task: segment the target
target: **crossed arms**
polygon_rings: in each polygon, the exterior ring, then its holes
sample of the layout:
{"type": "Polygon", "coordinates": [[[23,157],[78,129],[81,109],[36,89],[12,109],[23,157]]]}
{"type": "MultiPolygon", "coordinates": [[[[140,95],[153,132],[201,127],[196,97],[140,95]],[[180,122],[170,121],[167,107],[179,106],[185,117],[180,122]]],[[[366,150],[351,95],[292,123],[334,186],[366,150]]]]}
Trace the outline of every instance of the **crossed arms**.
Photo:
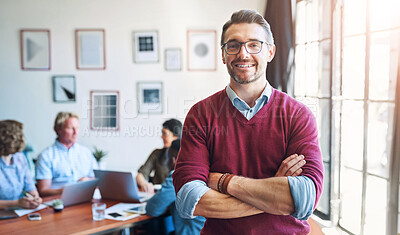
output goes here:
{"type": "Polygon", "coordinates": [[[204,182],[197,180],[187,183],[181,188],[177,194],[176,204],[181,216],[185,218],[193,218],[196,216],[203,216],[209,218],[224,218],[226,219],[243,217],[266,212],[271,214],[282,215],[286,215],[291,214],[297,218],[306,220],[311,213],[314,205],[315,197],[315,189],[312,180],[304,176],[299,176],[302,171],[302,167],[306,163],[302,155],[293,154],[283,161],[274,177],[263,179],[254,179],[236,176],[233,177],[227,187],[227,194],[220,193],[217,189],[217,184],[222,174],[220,173],[209,173],[207,187],[204,182]],[[296,208],[299,211],[295,212],[296,208]]]}
{"type": "Polygon", "coordinates": [[[295,209],[294,202],[290,192],[289,182],[286,176],[296,176],[300,175],[302,171],[301,167],[306,163],[303,155],[294,154],[285,159],[282,163],[275,177],[264,179],[254,179],[236,176],[232,178],[227,188],[229,195],[221,193],[217,191],[217,183],[222,174],[220,173],[210,173],[207,185],[213,190],[208,190],[200,199],[193,214],[197,216],[202,216],[210,218],[234,218],[247,216],[265,212],[275,214],[287,215],[293,213],[295,209]]]}

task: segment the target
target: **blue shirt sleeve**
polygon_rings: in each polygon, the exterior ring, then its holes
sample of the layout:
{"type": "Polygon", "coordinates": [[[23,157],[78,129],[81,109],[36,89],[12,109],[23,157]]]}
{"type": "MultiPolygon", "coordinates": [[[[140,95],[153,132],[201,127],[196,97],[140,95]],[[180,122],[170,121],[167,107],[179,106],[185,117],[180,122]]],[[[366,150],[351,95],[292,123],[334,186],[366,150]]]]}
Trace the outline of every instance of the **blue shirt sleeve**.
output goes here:
{"type": "Polygon", "coordinates": [[[184,185],[182,187],[177,194],[176,199],[176,207],[179,214],[182,218],[189,219],[193,219],[197,217],[193,215],[196,206],[201,197],[211,188],[207,187],[205,182],[199,180],[195,180],[187,183],[184,185]]]}
{"type": "Polygon", "coordinates": [[[314,183],[309,177],[303,176],[293,177],[289,176],[288,178],[292,196],[294,200],[295,207],[295,211],[292,216],[300,220],[307,220],[310,215],[312,214],[315,202],[316,196],[316,191],[314,183]]]}
{"type": "Polygon", "coordinates": [[[35,190],[37,190],[36,189],[35,185],[33,181],[33,177],[31,175],[29,168],[28,163],[25,156],[21,152],[22,157],[21,160],[21,164],[22,168],[21,170],[25,172],[24,177],[24,191],[29,192],[35,190]]]}
{"type": "MultiPolygon", "coordinates": [[[[310,215],[312,214],[316,196],[316,192],[314,183],[311,179],[305,176],[291,177],[289,176],[288,178],[292,196],[294,200],[295,206],[295,212],[291,215],[294,217],[301,220],[307,220],[310,215]]],[[[199,180],[195,180],[187,183],[180,189],[177,195],[176,200],[176,204],[177,210],[182,218],[191,219],[196,218],[196,216],[193,216],[194,211],[197,204],[200,199],[210,188],[206,186],[205,182],[199,180]]]]}
{"type": "Polygon", "coordinates": [[[42,152],[38,157],[38,159],[36,163],[36,178],[37,180],[48,179],[52,179],[52,173],[50,165],[50,161],[48,160],[47,159],[48,156],[42,152]]]}
{"type": "Polygon", "coordinates": [[[161,189],[147,202],[146,209],[146,214],[153,216],[158,216],[164,213],[167,209],[175,200],[175,190],[172,181],[172,177],[170,174],[165,180],[165,181],[162,185],[161,189]]]}

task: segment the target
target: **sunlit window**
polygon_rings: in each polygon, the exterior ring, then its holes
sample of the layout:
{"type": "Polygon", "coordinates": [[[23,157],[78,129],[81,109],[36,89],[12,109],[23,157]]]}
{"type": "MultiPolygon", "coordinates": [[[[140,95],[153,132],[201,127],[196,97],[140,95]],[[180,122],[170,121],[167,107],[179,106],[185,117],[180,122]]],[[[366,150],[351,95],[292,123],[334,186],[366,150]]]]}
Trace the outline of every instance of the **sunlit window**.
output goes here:
{"type": "Polygon", "coordinates": [[[330,216],[330,191],[331,153],[330,138],[331,104],[330,100],[331,94],[330,88],[331,64],[331,6],[329,2],[320,0],[322,1],[298,1],[296,8],[296,36],[295,61],[296,67],[295,74],[294,91],[295,97],[309,107],[316,117],[319,133],[319,140],[323,157],[323,161],[325,170],[324,185],[324,190],[315,212],[327,220],[330,216]]]}
{"type": "Polygon", "coordinates": [[[294,88],[296,98],[314,108],[319,130],[319,136],[325,169],[324,190],[315,214],[326,220],[330,220],[343,230],[350,234],[389,234],[389,231],[400,231],[400,218],[397,224],[390,223],[391,219],[388,212],[391,204],[390,190],[399,190],[398,181],[390,180],[393,145],[396,83],[399,76],[400,14],[400,0],[296,0],[296,35],[295,60],[296,66],[294,88]]]}

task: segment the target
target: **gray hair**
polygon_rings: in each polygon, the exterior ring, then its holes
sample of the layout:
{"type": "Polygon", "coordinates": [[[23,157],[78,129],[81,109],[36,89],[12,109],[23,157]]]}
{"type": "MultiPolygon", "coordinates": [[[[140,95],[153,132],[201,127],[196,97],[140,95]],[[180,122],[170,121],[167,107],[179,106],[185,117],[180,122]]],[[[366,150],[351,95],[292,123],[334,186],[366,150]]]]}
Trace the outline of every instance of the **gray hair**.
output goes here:
{"type": "Polygon", "coordinates": [[[227,30],[230,26],[234,24],[247,23],[249,24],[254,23],[258,24],[263,27],[266,32],[267,36],[267,43],[272,45],[274,44],[274,40],[272,32],[269,24],[257,11],[251,10],[241,10],[232,14],[231,19],[225,23],[222,29],[221,40],[221,47],[225,42],[224,43],[225,38],[225,34],[227,30]]]}
{"type": "Polygon", "coordinates": [[[79,117],[76,113],[70,112],[59,112],[56,117],[54,124],[54,129],[56,133],[62,128],[62,126],[67,119],[71,117],[77,118],[79,121],[79,117]]]}

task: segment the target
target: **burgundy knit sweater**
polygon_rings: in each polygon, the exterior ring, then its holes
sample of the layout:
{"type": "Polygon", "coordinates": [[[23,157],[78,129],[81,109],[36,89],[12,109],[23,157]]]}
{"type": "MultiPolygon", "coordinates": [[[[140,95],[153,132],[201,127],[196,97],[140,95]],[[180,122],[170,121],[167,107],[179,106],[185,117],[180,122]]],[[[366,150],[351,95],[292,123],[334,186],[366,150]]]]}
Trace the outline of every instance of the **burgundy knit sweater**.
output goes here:
{"type": "MultiPolygon", "coordinates": [[[[321,194],[323,185],[323,167],[321,153],[319,146],[317,128],[314,116],[308,108],[304,105],[274,88],[267,104],[259,110],[253,118],[248,120],[233,106],[227,95],[225,89],[201,101],[192,107],[186,118],[183,130],[180,150],[173,179],[176,192],[186,183],[195,180],[207,181],[209,172],[231,173],[255,179],[273,177],[284,159],[295,153],[304,155],[307,163],[303,168],[302,175],[309,177],[315,183],[316,191],[316,205],[321,194]]],[[[264,213],[256,215],[234,219],[207,219],[202,234],[300,234],[307,234],[311,231],[307,221],[300,221],[291,216],[280,216],[264,213]]]]}

